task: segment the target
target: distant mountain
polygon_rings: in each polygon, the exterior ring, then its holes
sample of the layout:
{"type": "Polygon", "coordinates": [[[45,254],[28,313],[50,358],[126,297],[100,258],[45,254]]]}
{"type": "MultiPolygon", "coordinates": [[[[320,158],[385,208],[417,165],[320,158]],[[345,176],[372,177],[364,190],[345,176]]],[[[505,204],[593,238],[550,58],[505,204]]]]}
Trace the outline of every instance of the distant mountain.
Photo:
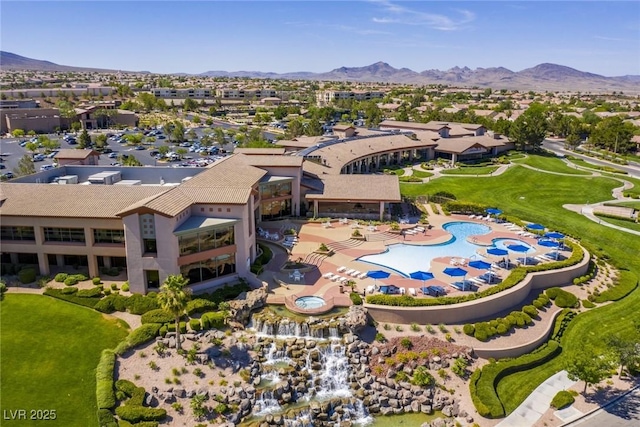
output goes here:
{"type": "MultiPolygon", "coordinates": [[[[60,65],[49,61],[33,59],[8,52],[0,51],[0,70],[25,70],[42,71],[65,72],[102,72],[109,73],[118,72],[118,70],[83,67],[60,65]]],[[[148,73],[148,71],[141,71],[138,73],[148,73]]]]}
{"type": "MultiPolygon", "coordinates": [[[[280,73],[257,71],[208,71],[197,75],[208,77],[241,77],[267,79],[316,80],[335,81],[348,81],[415,84],[441,84],[465,87],[490,87],[496,89],[510,89],[544,91],[571,90],[601,92],[623,91],[635,93],[640,93],[640,75],[630,75],[615,77],[607,77],[556,64],[544,63],[521,71],[515,72],[503,67],[478,68],[474,69],[457,66],[445,71],[434,69],[418,72],[405,68],[397,69],[386,63],[381,61],[370,65],[361,67],[340,67],[327,72],[317,73],[304,71],[298,72],[280,73]]],[[[59,71],[68,72],[116,72],[111,70],[60,65],[51,62],[28,58],[11,53],[0,51],[0,69],[11,70],[59,71]]],[[[189,76],[185,73],[176,73],[173,75],[189,76]]]]}

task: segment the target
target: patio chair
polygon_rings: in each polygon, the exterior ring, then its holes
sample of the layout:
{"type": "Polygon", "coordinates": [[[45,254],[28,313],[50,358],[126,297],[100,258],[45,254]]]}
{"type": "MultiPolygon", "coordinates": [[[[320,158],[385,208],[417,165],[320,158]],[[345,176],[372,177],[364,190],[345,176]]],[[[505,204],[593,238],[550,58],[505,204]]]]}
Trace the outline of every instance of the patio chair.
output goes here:
{"type": "Polygon", "coordinates": [[[371,286],[367,286],[366,291],[366,293],[371,294],[373,294],[375,291],[375,286],[373,285],[369,285],[371,286]]]}
{"type": "Polygon", "coordinates": [[[325,273],[322,277],[326,279],[331,279],[333,277],[333,273],[329,272],[325,273]]]}
{"type": "Polygon", "coordinates": [[[417,296],[416,289],[414,288],[408,288],[408,292],[410,296],[415,296],[413,297],[417,296]]]}
{"type": "Polygon", "coordinates": [[[407,290],[403,287],[400,287],[399,290],[400,295],[405,295],[406,291],[407,290]]]}
{"type": "Polygon", "coordinates": [[[365,279],[367,277],[367,273],[362,273],[357,277],[360,279],[365,279]]]}
{"type": "Polygon", "coordinates": [[[351,277],[358,278],[361,273],[357,270],[356,270],[350,274],[351,277]]]}
{"type": "Polygon", "coordinates": [[[469,215],[468,218],[471,219],[475,219],[476,217],[476,215],[472,214],[473,215],[469,215]]]}
{"type": "Polygon", "coordinates": [[[347,267],[343,266],[342,266],[338,268],[337,271],[339,273],[341,273],[347,270],[347,267]]]}
{"type": "Polygon", "coordinates": [[[354,269],[350,269],[346,271],[343,273],[346,275],[350,275],[355,271],[354,269]]]}
{"type": "Polygon", "coordinates": [[[331,279],[331,281],[336,282],[342,279],[342,277],[338,275],[334,275],[331,279]]]}

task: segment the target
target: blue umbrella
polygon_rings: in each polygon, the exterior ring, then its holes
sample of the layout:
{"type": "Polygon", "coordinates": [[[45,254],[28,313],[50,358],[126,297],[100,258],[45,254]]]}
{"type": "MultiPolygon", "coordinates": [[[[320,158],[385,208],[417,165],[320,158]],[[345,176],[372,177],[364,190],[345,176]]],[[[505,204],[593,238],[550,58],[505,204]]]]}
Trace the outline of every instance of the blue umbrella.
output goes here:
{"type": "Polygon", "coordinates": [[[375,270],[371,271],[368,271],[366,276],[374,279],[374,285],[377,281],[377,279],[384,279],[389,277],[390,273],[380,270],[375,270]]]}
{"type": "Polygon", "coordinates": [[[559,243],[553,240],[550,240],[542,239],[538,241],[538,245],[548,247],[559,247],[560,245],[559,243]]]}
{"type": "Polygon", "coordinates": [[[431,272],[417,271],[409,274],[410,278],[423,281],[423,285],[426,280],[430,280],[434,278],[434,276],[431,272]]]}
{"type": "Polygon", "coordinates": [[[485,210],[488,214],[495,215],[499,215],[503,212],[501,210],[494,208],[489,208],[485,210]]]}
{"type": "Polygon", "coordinates": [[[534,223],[532,223],[525,226],[525,227],[531,230],[536,230],[540,231],[545,229],[546,227],[540,224],[534,223]]]}
{"type": "Polygon", "coordinates": [[[545,233],[544,237],[550,238],[553,239],[562,239],[566,236],[564,234],[557,232],[547,232],[549,233],[545,233]]]}
{"type": "Polygon", "coordinates": [[[489,269],[491,268],[491,264],[487,262],[480,260],[475,260],[477,261],[472,261],[468,263],[468,266],[471,267],[479,269],[489,269]]]}
{"type": "Polygon", "coordinates": [[[527,259],[526,252],[528,252],[530,248],[529,247],[524,245],[515,244],[513,245],[508,245],[507,248],[508,249],[512,251],[517,252],[525,253],[524,259],[524,263],[526,266],[527,259]]]}
{"type": "MultiPolygon", "coordinates": [[[[450,276],[455,277],[462,277],[466,276],[467,272],[467,271],[458,267],[452,267],[448,268],[445,268],[444,273],[450,276]]],[[[466,284],[466,283],[463,278],[463,289],[465,288],[466,284]]]]}
{"type": "Polygon", "coordinates": [[[507,250],[495,247],[490,247],[492,248],[487,249],[487,253],[491,255],[498,256],[504,256],[508,254],[508,252],[507,250]]]}

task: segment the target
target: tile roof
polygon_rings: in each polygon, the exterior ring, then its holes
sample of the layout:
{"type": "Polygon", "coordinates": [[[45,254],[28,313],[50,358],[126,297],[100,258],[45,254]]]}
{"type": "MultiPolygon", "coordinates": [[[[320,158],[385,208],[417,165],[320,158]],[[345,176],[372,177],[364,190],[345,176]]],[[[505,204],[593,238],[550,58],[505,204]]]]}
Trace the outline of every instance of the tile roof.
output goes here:
{"type": "Polygon", "coordinates": [[[132,186],[128,187],[104,185],[67,185],[20,183],[5,183],[0,185],[0,191],[4,200],[0,208],[0,216],[60,217],[83,218],[117,218],[118,212],[143,199],[156,196],[168,191],[166,187],[154,186],[132,186]]]}
{"type": "Polygon", "coordinates": [[[273,148],[234,148],[234,154],[257,155],[280,155],[284,154],[285,150],[284,148],[275,147],[273,148]]]}
{"type": "Polygon", "coordinates": [[[367,200],[397,202],[401,200],[398,177],[395,175],[329,175],[322,178],[324,186],[322,194],[307,193],[306,197],[311,200],[317,199],[320,200],[356,200],[363,201],[367,200]]]}
{"type": "Polygon", "coordinates": [[[436,151],[448,152],[451,153],[464,154],[464,152],[475,145],[479,145],[483,147],[488,148],[503,146],[510,142],[506,137],[500,137],[497,139],[487,135],[468,137],[456,138],[443,138],[437,141],[436,151]]]}
{"type": "Polygon", "coordinates": [[[94,150],[88,149],[60,149],[54,158],[59,159],[86,159],[91,155],[95,155],[99,156],[101,154],[94,150]]]}

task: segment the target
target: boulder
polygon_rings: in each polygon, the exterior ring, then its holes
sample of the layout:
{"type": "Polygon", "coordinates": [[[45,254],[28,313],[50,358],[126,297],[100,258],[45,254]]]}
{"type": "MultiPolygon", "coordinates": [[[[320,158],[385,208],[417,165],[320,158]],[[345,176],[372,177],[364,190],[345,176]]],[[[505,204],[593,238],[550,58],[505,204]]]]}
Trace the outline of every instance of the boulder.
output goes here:
{"type": "Polygon", "coordinates": [[[264,287],[240,294],[235,300],[229,301],[231,312],[231,321],[245,325],[249,322],[251,313],[254,310],[263,307],[266,302],[268,289],[265,285],[264,287]]]}
{"type": "Polygon", "coordinates": [[[363,306],[357,305],[352,305],[349,309],[348,313],[344,316],[345,318],[345,325],[350,331],[354,332],[358,332],[368,324],[368,317],[367,310],[363,306]]]}

